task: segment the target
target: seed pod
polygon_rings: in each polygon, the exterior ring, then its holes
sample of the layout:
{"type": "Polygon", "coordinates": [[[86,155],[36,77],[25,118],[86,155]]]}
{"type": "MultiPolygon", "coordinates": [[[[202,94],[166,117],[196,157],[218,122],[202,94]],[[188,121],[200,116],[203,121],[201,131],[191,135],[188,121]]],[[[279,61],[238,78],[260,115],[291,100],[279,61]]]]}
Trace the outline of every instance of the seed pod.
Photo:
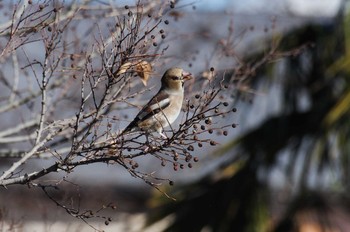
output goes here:
{"type": "Polygon", "coordinates": [[[152,67],[150,63],[146,61],[141,61],[136,64],[136,71],[138,75],[141,79],[142,83],[146,86],[152,72],[152,67]]]}

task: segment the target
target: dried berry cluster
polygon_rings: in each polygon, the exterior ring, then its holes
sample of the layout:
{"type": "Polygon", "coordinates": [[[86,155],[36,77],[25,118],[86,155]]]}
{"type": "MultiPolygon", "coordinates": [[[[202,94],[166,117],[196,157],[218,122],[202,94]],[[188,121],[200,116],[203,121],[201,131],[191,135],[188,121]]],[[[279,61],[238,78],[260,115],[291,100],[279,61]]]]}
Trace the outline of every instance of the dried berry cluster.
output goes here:
{"type": "MultiPolygon", "coordinates": [[[[103,159],[107,162],[111,160],[115,161],[127,168],[133,175],[143,179],[148,183],[153,185],[152,178],[155,179],[154,176],[143,173],[138,170],[143,167],[137,162],[137,158],[141,156],[150,155],[158,159],[161,166],[165,166],[172,165],[173,169],[176,171],[186,168],[193,168],[193,162],[199,162],[198,154],[208,146],[215,146],[219,143],[213,139],[222,136],[227,136],[230,128],[235,128],[237,124],[223,124],[222,122],[230,121],[230,114],[237,112],[236,108],[232,108],[228,102],[219,102],[219,95],[224,95],[227,87],[220,85],[216,87],[208,85],[206,90],[189,97],[185,104],[182,123],[176,128],[172,128],[165,131],[167,139],[162,138],[155,133],[149,134],[145,132],[141,132],[126,136],[120,136],[116,135],[107,143],[93,149],[93,156],[90,156],[89,162],[95,159],[103,159]]],[[[158,180],[163,180],[159,177],[158,180]]]]}

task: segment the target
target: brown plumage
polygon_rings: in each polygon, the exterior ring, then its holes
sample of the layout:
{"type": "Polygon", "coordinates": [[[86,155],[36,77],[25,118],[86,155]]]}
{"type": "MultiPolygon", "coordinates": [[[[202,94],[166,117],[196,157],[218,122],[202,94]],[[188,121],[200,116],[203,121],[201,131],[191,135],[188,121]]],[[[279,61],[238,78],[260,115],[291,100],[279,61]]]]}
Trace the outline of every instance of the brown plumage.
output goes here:
{"type": "Polygon", "coordinates": [[[164,74],[161,80],[162,85],[160,89],[156,95],[147,103],[137,115],[133,121],[125,128],[122,134],[129,132],[140,130],[151,132],[156,131],[163,137],[166,137],[162,132],[164,128],[172,124],[180,114],[184,96],[184,81],[191,78],[191,74],[184,71],[180,68],[175,67],[167,70],[164,74]]]}

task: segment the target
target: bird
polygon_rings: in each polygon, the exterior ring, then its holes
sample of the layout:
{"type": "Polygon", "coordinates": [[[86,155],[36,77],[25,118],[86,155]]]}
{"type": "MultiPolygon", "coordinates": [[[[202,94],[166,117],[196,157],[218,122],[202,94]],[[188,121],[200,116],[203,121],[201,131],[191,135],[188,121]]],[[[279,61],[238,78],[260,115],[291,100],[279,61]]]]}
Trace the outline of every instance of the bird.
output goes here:
{"type": "Polygon", "coordinates": [[[184,97],[184,82],[192,78],[192,74],[183,70],[182,68],[176,67],[172,67],[165,72],[161,79],[161,87],[157,94],[150,99],[148,103],[144,106],[129,125],[122,131],[122,135],[136,131],[157,132],[162,138],[167,138],[163,132],[165,127],[171,126],[179,115],[181,110],[184,97]]]}

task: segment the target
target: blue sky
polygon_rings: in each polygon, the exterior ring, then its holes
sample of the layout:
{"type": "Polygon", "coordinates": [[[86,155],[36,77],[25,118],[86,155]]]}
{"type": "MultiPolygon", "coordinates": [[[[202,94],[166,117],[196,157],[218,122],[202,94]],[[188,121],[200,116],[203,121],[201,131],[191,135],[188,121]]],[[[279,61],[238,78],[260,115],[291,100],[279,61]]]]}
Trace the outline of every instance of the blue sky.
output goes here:
{"type": "MultiPolygon", "coordinates": [[[[178,7],[189,5],[185,9],[193,10],[192,9],[191,5],[195,5],[197,10],[202,11],[219,11],[226,10],[230,12],[254,14],[260,13],[283,14],[289,14],[299,16],[310,17],[323,17],[334,16],[339,9],[341,4],[342,0],[272,0],[205,0],[178,0],[177,8],[178,7]]],[[[130,5],[135,4],[136,0],[119,0],[115,2],[119,5],[130,5]]]]}
{"type": "Polygon", "coordinates": [[[341,6],[342,0],[274,0],[214,0],[180,0],[179,5],[191,4],[191,3],[195,4],[198,10],[209,11],[226,10],[234,12],[247,13],[257,13],[262,12],[276,14],[283,14],[287,13],[295,15],[308,17],[312,16],[319,17],[330,17],[335,15],[341,6]]]}

